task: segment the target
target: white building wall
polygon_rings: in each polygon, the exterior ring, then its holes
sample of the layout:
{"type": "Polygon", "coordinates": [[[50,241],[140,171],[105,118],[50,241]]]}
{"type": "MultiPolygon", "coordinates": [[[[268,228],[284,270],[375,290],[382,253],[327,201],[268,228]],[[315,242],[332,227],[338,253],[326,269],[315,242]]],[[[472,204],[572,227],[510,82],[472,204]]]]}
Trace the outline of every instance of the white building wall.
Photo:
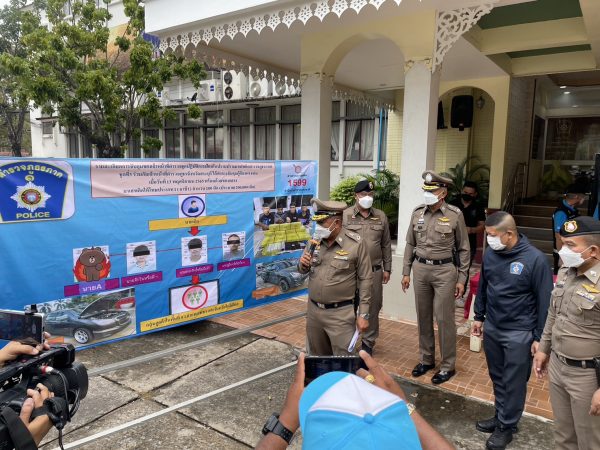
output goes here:
{"type": "Polygon", "coordinates": [[[60,132],[58,124],[54,125],[52,134],[44,135],[43,132],[42,123],[37,119],[41,116],[41,112],[38,108],[30,112],[31,129],[32,155],[34,157],[49,157],[64,158],[68,157],[68,153],[67,136],[60,132]]]}

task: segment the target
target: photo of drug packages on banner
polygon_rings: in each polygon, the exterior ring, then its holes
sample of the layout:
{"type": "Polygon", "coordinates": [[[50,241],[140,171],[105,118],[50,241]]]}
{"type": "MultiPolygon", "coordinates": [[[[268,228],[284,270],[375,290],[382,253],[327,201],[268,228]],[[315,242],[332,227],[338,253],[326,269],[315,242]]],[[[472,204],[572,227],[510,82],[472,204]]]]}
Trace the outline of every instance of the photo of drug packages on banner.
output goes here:
{"type": "Polygon", "coordinates": [[[81,346],[97,345],[301,295],[307,288],[307,275],[298,273],[297,264],[312,231],[310,200],[316,193],[317,165],[315,161],[244,161],[158,160],[20,159],[0,158],[0,246],[3,250],[0,267],[4,280],[0,287],[3,308],[22,311],[33,306],[44,315],[46,331],[52,334],[54,341],[81,346]]]}

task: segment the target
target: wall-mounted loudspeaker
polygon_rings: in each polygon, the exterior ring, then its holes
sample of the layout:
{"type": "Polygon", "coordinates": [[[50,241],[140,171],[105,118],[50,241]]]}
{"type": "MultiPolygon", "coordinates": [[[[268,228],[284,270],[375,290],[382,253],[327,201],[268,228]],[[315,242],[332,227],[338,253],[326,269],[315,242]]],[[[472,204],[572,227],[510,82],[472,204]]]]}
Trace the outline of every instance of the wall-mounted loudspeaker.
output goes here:
{"type": "Polygon", "coordinates": [[[461,131],[472,126],[473,118],[473,111],[474,103],[473,96],[469,95],[460,95],[452,98],[451,115],[451,124],[452,128],[457,128],[461,131]]]}

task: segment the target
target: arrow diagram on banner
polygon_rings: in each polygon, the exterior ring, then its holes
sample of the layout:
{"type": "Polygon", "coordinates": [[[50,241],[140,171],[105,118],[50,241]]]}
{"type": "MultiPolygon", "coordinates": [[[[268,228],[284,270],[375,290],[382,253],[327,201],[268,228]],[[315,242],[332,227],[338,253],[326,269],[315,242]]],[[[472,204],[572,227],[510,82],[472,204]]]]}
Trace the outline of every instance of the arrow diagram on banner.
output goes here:
{"type": "Polygon", "coordinates": [[[192,284],[196,285],[200,283],[200,279],[199,275],[193,275],[192,278],[192,284]]]}
{"type": "Polygon", "coordinates": [[[192,236],[196,236],[199,232],[200,230],[197,226],[193,226],[189,232],[192,236]]]}

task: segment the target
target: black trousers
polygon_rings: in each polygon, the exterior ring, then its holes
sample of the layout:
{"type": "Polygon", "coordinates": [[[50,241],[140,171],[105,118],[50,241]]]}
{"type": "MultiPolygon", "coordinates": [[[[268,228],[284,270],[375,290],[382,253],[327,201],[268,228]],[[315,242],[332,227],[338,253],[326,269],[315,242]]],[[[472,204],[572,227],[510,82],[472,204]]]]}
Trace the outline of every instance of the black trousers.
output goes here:
{"type": "Polygon", "coordinates": [[[532,331],[498,329],[494,324],[486,321],[484,325],[484,348],[490,376],[493,383],[496,413],[499,422],[508,427],[516,426],[522,415],[526,401],[527,385],[531,372],[532,364],[531,347],[533,340],[533,335],[532,331]]]}

